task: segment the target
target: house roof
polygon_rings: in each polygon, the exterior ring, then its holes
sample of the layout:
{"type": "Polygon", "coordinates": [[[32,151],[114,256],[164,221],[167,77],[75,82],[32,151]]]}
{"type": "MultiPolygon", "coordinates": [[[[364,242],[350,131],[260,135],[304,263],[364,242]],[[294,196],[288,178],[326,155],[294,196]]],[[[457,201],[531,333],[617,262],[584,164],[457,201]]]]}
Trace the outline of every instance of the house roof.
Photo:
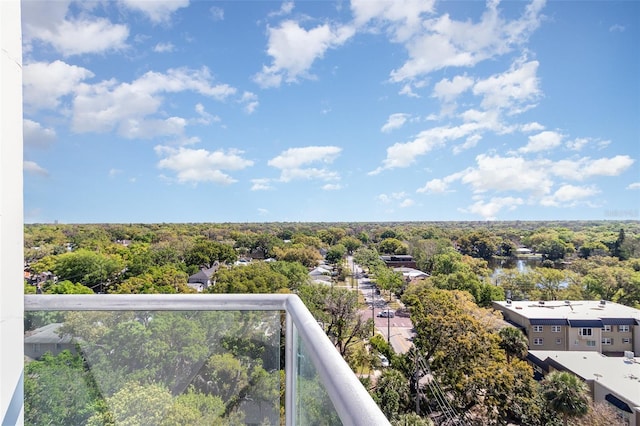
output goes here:
{"type": "Polygon", "coordinates": [[[24,338],[24,344],[63,344],[70,343],[73,338],[69,335],[64,335],[61,337],[58,333],[59,328],[64,324],[60,323],[52,323],[33,330],[30,335],[24,338]]]}
{"type": "Polygon", "coordinates": [[[619,399],[634,407],[640,407],[640,358],[608,357],[594,351],[537,351],[533,350],[528,352],[538,359],[557,368],[560,365],[563,369],[571,372],[585,380],[592,380],[606,388],[619,399]]]}

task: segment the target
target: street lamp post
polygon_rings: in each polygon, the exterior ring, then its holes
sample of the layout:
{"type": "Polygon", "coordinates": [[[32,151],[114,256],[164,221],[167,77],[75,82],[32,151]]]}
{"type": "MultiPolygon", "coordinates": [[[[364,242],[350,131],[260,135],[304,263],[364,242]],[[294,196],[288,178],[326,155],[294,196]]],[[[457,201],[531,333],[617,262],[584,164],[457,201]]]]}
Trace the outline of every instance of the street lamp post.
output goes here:
{"type": "Polygon", "coordinates": [[[387,307],[387,341],[390,346],[390,315],[390,311],[387,307]]]}
{"type": "Polygon", "coordinates": [[[372,320],[372,337],[376,336],[375,335],[375,303],[373,286],[370,282],[371,292],[371,296],[372,320]]]}

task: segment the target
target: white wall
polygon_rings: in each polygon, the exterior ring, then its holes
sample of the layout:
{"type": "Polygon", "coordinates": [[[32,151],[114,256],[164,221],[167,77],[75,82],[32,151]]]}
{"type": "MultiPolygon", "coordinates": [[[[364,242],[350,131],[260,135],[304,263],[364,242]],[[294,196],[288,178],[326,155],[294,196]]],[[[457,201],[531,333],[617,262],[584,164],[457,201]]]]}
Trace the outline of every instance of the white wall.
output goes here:
{"type": "Polygon", "coordinates": [[[0,254],[0,417],[3,426],[7,425],[22,424],[23,396],[21,377],[23,370],[23,196],[22,173],[23,167],[22,144],[22,60],[20,0],[0,0],[0,254]]]}

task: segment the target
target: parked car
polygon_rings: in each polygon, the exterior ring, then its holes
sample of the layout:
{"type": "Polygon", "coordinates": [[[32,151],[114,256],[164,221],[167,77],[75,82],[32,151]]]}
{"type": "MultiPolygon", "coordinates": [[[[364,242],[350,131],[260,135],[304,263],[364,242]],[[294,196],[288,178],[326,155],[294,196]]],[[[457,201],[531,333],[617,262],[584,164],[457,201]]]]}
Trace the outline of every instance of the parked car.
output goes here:
{"type": "Polygon", "coordinates": [[[380,311],[377,316],[379,317],[386,318],[394,318],[395,316],[395,312],[392,310],[387,310],[380,311]]]}
{"type": "Polygon", "coordinates": [[[378,354],[378,357],[380,361],[381,366],[384,367],[389,367],[390,364],[389,361],[386,356],[382,354],[378,354]]]}
{"type": "Polygon", "coordinates": [[[410,317],[410,313],[409,309],[405,308],[403,308],[398,310],[394,313],[399,317],[404,317],[408,318],[410,317]]]}

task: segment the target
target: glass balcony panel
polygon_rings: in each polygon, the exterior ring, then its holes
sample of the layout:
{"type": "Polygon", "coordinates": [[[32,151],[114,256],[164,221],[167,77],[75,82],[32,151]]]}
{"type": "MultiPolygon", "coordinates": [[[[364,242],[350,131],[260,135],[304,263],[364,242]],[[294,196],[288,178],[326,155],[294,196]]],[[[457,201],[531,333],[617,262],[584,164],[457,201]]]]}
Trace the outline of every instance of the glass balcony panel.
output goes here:
{"type": "Polygon", "coordinates": [[[297,345],[298,349],[298,361],[296,391],[296,402],[297,424],[304,425],[331,426],[336,426],[343,425],[326,390],[322,383],[314,364],[311,360],[311,355],[303,341],[300,338],[297,345]]]}
{"type": "Polygon", "coordinates": [[[147,425],[241,424],[280,425],[282,383],[280,371],[283,367],[282,311],[189,311],[185,312],[147,311],[77,311],[47,312],[39,311],[26,314],[25,354],[28,358],[25,367],[25,424],[147,425]]]}
{"type": "Polygon", "coordinates": [[[41,425],[61,424],[86,425],[289,425],[389,425],[388,421],[299,298],[293,294],[230,295],[25,295],[24,382],[24,424],[41,425]]]}

